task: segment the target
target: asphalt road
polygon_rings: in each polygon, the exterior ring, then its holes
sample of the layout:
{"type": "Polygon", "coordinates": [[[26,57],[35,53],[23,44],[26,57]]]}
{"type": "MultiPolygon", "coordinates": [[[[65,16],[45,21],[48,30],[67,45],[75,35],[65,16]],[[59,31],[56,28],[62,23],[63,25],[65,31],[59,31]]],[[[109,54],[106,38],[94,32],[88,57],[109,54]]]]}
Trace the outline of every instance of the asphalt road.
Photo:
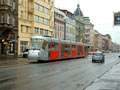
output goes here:
{"type": "Polygon", "coordinates": [[[28,63],[30,64],[16,66],[12,67],[0,68],[0,90],[82,90],[89,85],[95,80],[100,77],[108,71],[115,65],[119,63],[120,63],[120,59],[118,57],[119,53],[107,53],[105,56],[105,63],[92,63],[91,59],[91,55],[86,58],[73,59],[61,61],[51,62],[44,63],[42,62],[40,63],[34,62],[28,63]]]}

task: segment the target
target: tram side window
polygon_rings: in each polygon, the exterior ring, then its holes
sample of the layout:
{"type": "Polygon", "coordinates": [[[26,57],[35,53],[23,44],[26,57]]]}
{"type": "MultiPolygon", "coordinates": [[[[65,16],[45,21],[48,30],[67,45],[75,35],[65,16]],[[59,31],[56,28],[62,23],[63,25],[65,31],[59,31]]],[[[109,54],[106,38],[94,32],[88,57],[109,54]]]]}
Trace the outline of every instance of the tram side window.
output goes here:
{"type": "Polygon", "coordinates": [[[78,54],[77,55],[81,54],[80,53],[80,46],[78,46],[78,53],[77,51],[78,54]]]}
{"type": "Polygon", "coordinates": [[[85,47],[85,51],[87,51],[87,47],[85,47]]]}
{"type": "Polygon", "coordinates": [[[83,49],[84,48],[80,47],[80,51],[83,56],[83,49]]]}
{"type": "Polygon", "coordinates": [[[52,50],[56,50],[54,51],[58,50],[58,43],[52,43],[52,50]]]}
{"type": "Polygon", "coordinates": [[[64,51],[68,53],[69,55],[69,46],[67,45],[68,46],[64,46],[64,51]]]}
{"type": "Polygon", "coordinates": [[[72,51],[75,51],[76,49],[75,45],[72,45],[72,51]]]}
{"type": "Polygon", "coordinates": [[[48,42],[44,41],[42,47],[43,50],[46,50],[47,48],[47,43],[48,42]]]}

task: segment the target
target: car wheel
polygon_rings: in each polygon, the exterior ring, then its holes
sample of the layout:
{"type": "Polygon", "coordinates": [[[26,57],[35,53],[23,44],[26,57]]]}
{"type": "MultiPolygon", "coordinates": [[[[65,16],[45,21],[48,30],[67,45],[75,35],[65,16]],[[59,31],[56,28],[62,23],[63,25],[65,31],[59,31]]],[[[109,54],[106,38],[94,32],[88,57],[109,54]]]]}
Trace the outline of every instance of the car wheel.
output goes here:
{"type": "Polygon", "coordinates": [[[25,55],[23,53],[23,58],[25,58],[25,55]]]}
{"type": "Polygon", "coordinates": [[[100,61],[103,63],[104,63],[104,60],[100,61]]]}
{"type": "Polygon", "coordinates": [[[24,53],[23,58],[27,58],[28,57],[26,53],[25,55],[24,53]]]}

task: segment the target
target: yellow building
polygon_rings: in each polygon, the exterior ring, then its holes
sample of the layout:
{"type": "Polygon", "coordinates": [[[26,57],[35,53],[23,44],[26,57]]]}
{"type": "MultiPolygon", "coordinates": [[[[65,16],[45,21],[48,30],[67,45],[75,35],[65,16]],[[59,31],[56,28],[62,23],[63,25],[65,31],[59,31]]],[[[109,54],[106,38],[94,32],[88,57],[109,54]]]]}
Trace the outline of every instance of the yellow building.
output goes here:
{"type": "Polygon", "coordinates": [[[20,55],[26,48],[30,48],[31,43],[30,41],[32,36],[39,35],[45,36],[49,36],[52,37],[54,28],[54,0],[19,0],[18,5],[18,55],[20,55]]]}

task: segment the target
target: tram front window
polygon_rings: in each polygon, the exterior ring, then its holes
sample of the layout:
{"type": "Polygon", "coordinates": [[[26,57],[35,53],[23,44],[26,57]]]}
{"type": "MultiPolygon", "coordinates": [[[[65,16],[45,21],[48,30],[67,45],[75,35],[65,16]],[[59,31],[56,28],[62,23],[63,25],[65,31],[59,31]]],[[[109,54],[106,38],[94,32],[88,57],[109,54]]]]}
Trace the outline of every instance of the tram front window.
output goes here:
{"type": "Polygon", "coordinates": [[[35,39],[36,40],[32,40],[32,45],[31,49],[35,49],[40,50],[41,48],[45,50],[46,48],[47,42],[45,40],[41,40],[35,39]]]}

